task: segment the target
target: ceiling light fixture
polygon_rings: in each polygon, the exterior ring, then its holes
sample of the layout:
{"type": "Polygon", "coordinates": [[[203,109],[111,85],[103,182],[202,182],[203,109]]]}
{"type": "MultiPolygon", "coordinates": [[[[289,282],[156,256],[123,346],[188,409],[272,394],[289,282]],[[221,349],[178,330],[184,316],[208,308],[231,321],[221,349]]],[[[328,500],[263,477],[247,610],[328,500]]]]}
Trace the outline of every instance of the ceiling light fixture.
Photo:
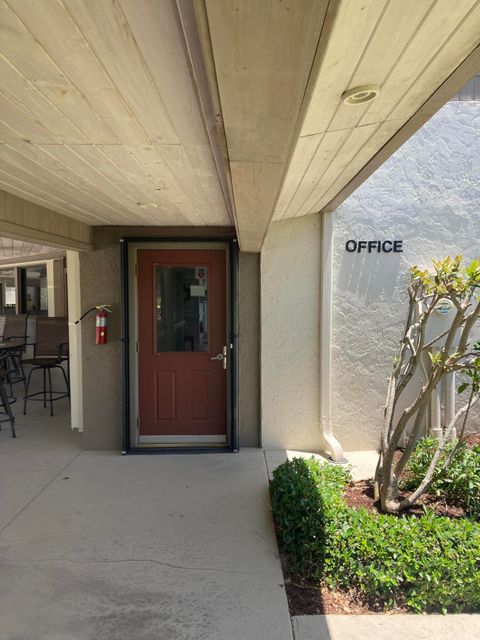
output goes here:
{"type": "Polygon", "coordinates": [[[158,206],[158,204],[154,202],[146,202],[148,203],[137,202],[137,205],[141,208],[147,209],[150,208],[157,208],[158,206]]]}
{"type": "Polygon", "coordinates": [[[381,89],[376,85],[364,85],[355,87],[346,91],[342,94],[342,99],[345,104],[350,105],[364,104],[373,101],[378,95],[381,89]]]}

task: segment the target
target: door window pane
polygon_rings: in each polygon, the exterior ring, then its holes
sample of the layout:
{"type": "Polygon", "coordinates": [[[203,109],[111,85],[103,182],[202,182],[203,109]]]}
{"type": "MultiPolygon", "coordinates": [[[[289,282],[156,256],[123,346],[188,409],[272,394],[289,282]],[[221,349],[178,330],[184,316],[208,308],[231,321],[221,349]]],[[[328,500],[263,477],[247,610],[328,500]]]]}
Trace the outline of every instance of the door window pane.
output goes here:
{"type": "Polygon", "coordinates": [[[36,265],[30,267],[22,268],[22,277],[23,281],[22,292],[22,312],[37,315],[48,315],[48,299],[47,276],[47,270],[46,265],[36,265]]]}
{"type": "Polygon", "coordinates": [[[155,266],[155,312],[156,344],[157,352],[206,352],[208,348],[208,268],[203,266],[195,267],[171,267],[155,266]]]}
{"type": "Polygon", "coordinates": [[[16,280],[15,269],[0,269],[0,314],[4,315],[9,313],[16,314],[16,280]]]}

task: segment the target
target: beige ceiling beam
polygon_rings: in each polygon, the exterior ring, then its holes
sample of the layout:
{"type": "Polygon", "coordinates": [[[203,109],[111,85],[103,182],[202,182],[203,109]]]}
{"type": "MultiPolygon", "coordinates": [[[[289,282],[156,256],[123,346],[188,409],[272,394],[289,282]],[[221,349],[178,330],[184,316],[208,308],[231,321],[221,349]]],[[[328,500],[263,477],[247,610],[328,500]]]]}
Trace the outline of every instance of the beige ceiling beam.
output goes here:
{"type": "MultiPolygon", "coordinates": [[[[259,251],[268,228],[287,164],[308,79],[320,37],[329,37],[323,31],[329,0],[297,0],[293,3],[274,0],[223,0],[204,0],[211,50],[213,56],[228,153],[235,205],[236,223],[240,246],[243,251],[259,251]]],[[[336,1],[329,4],[336,7],[336,1]]],[[[207,37],[203,28],[202,36],[207,37]]]]}
{"type": "Polygon", "coordinates": [[[4,191],[0,191],[0,235],[19,240],[55,247],[80,251],[86,251],[93,249],[92,236],[92,229],[89,225],[23,199],[4,191]]]}

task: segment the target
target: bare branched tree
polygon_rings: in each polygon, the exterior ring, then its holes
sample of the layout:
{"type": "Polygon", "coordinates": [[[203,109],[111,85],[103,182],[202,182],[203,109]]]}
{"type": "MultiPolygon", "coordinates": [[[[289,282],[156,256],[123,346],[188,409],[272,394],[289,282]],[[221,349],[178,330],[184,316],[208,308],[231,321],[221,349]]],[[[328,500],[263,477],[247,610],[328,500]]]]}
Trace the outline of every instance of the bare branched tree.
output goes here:
{"type": "Polygon", "coordinates": [[[375,476],[375,492],[383,511],[393,513],[401,511],[411,506],[427,491],[436,473],[444,471],[448,467],[458,447],[454,447],[444,456],[447,445],[458,431],[458,444],[462,439],[470,410],[479,399],[480,391],[480,342],[471,344],[470,339],[474,326],[480,317],[480,264],[477,259],[465,266],[460,256],[434,263],[433,270],[424,270],[414,267],[410,270],[410,281],[408,286],[409,308],[404,332],[389,380],[380,447],[380,454],[375,476]],[[405,468],[424,427],[427,411],[433,394],[443,377],[456,371],[464,375],[466,381],[459,386],[460,393],[468,392],[468,399],[444,428],[426,474],[417,487],[410,495],[402,497],[399,488],[399,480],[402,472],[405,468]],[[449,328],[428,341],[427,325],[436,307],[446,301],[452,306],[452,318],[449,328]],[[412,403],[400,412],[400,401],[409,382],[421,379],[421,386],[412,403]],[[430,366],[425,368],[425,359],[430,360],[430,366]]]}

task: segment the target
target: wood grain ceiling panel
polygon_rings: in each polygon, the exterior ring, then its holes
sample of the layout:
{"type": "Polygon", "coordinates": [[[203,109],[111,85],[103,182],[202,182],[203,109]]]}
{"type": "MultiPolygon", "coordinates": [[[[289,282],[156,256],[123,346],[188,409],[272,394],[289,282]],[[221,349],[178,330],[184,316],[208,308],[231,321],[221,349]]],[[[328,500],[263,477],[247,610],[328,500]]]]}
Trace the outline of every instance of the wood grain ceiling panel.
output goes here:
{"type": "MultiPolygon", "coordinates": [[[[64,114],[80,129],[75,140],[70,138],[70,142],[77,142],[79,133],[84,142],[90,140],[106,143],[115,143],[119,142],[107,125],[98,115],[80,92],[70,81],[47,53],[40,43],[25,26],[5,1],[0,0],[1,52],[9,61],[11,65],[33,85],[30,103],[35,100],[35,87],[50,101],[54,108],[64,114]]],[[[49,38],[55,37],[55,32],[43,35],[49,38]]]]}
{"type": "Polygon", "coordinates": [[[102,154],[112,162],[123,175],[127,176],[129,181],[142,190],[135,200],[142,203],[157,203],[156,215],[161,215],[165,224],[174,224],[177,220],[181,224],[188,224],[188,219],[182,212],[188,208],[189,204],[188,199],[178,186],[171,173],[154,147],[146,147],[155,155],[156,161],[149,169],[141,162],[141,154],[138,148],[121,145],[96,145],[102,154]]]}
{"type": "Polygon", "coordinates": [[[343,0],[340,4],[334,22],[331,35],[314,64],[313,71],[303,107],[304,114],[300,132],[301,136],[310,135],[327,131],[340,103],[342,94],[349,85],[352,75],[359,64],[365,48],[380,22],[389,0],[365,0],[365,2],[351,2],[343,0]]]}
{"type": "Polygon", "coordinates": [[[0,133],[2,141],[12,143],[25,140],[31,140],[36,144],[53,144],[56,140],[41,124],[32,119],[26,114],[24,109],[18,109],[15,104],[6,96],[0,92],[0,133]]]}
{"type": "Polygon", "coordinates": [[[48,255],[58,251],[51,247],[30,242],[25,242],[21,240],[16,240],[4,237],[0,237],[0,258],[3,264],[5,258],[23,257],[27,258],[39,256],[48,255]]]}
{"type": "Polygon", "coordinates": [[[331,159],[324,164],[320,169],[316,171],[318,177],[316,185],[314,184],[313,175],[310,184],[313,184],[313,188],[308,189],[303,195],[303,201],[296,202],[296,211],[295,215],[302,216],[313,212],[312,209],[318,200],[321,194],[329,187],[339,174],[349,166],[359,151],[371,138],[378,126],[377,124],[373,124],[341,132],[328,132],[329,137],[333,133],[343,135],[335,141],[334,139],[331,149],[331,159]],[[336,149],[332,148],[336,145],[336,149]]]}
{"type": "Polygon", "coordinates": [[[291,142],[286,132],[293,132],[324,19],[327,3],[316,0],[297,0],[293,3],[274,0],[223,0],[206,0],[206,6],[230,159],[236,162],[251,162],[272,163],[286,161],[291,142]]]}
{"type": "MultiPolygon", "coordinates": [[[[61,178],[45,169],[42,165],[25,155],[19,153],[18,149],[5,145],[0,145],[0,166],[3,171],[15,178],[20,177],[26,182],[58,198],[67,200],[69,204],[76,206],[82,212],[79,218],[89,224],[112,224],[116,212],[102,204],[77,187],[80,181],[74,181],[74,176],[67,172],[68,179],[61,178]],[[86,210],[86,202],[94,203],[96,212],[86,210]]],[[[58,207],[52,203],[52,210],[59,211],[58,207]]]]}
{"type": "Polygon", "coordinates": [[[323,175],[319,182],[296,215],[301,215],[318,212],[331,200],[334,194],[338,193],[356,174],[364,165],[399,129],[401,125],[398,121],[388,121],[378,124],[371,124],[351,130],[351,134],[347,142],[339,153],[334,164],[323,175]]]}
{"type": "Polygon", "coordinates": [[[329,203],[412,116],[441,84],[480,43],[480,3],[476,0],[461,0],[453,4],[445,0],[431,0],[420,3],[408,0],[401,3],[381,0],[353,3],[344,1],[340,5],[330,39],[327,44],[322,59],[315,63],[303,108],[303,120],[276,208],[274,220],[318,212],[329,203]],[[380,94],[374,102],[353,107],[344,104],[340,97],[345,90],[364,84],[380,85],[380,94]],[[330,143],[322,154],[327,139],[330,143]]]}
{"type": "MultiPolygon", "coordinates": [[[[14,194],[24,199],[29,200],[47,208],[53,203],[56,211],[73,217],[82,220],[85,218],[85,212],[71,203],[61,198],[56,196],[50,192],[33,185],[29,175],[15,168],[9,173],[4,169],[8,169],[0,162],[0,176],[1,188],[14,194]]],[[[90,222],[94,223],[98,221],[94,216],[90,222]]]]}
{"type": "Polygon", "coordinates": [[[352,128],[360,123],[365,124],[382,121],[388,117],[389,109],[383,111],[383,115],[379,114],[373,117],[361,118],[372,108],[380,104],[384,98],[385,94],[383,90],[384,85],[391,77],[395,78],[397,65],[417,32],[430,20],[430,14],[437,4],[436,0],[425,0],[421,2],[417,0],[402,0],[402,2],[388,2],[385,7],[363,51],[359,49],[361,56],[356,67],[352,67],[352,73],[346,83],[340,85],[337,89],[337,107],[328,126],[329,130],[352,128]],[[344,104],[340,99],[343,91],[359,86],[373,84],[382,87],[382,91],[376,101],[363,106],[359,105],[355,108],[344,104]]]}
{"type": "MultiPolygon", "coordinates": [[[[462,4],[463,8],[472,7],[459,22],[458,26],[437,50],[434,55],[424,56],[425,64],[415,82],[393,103],[393,107],[389,118],[406,120],[406,114],[410,114],[420,108],[425,102],[424,97],[419,89],[419,84],[429,96],[439,87],[443,78],[453,72],[480,42],[480,4],[477,0],[474,2],[470,1],[466,7],[462,4]]],[[[417,49],[418,56],[423,55],[417,49]]],[[[428,41],[429,37],[424,38],[428,41]]]]}
{"type": "Polygon", "coordinates": [[[99,222],[104,219],[106,224],[113,224],[117,215],[123,211],[128,213],[128,209],[109,197],[108,194],[86,181],[83,174],[73,170],[63,161],[70,158],[71,154],[68,148],[61,145],[54,145],[42,146],[25,143],[20,143],[14,146],[6,145],[0,145],[0,158],[21,170],[28,172],[33,183],[43,185],[59,197],[64,197],[85,211],[88,216],[98,216],[99,222]],[[86,203],[92,204],[92,214],[87,213],[86,203]],[[52,155],[50,148],[51,146],[57,155],[52,155]]]}
{"type": "Polygon", "coordinates": [[[458,0],[453,3],[448,0],[437,0],[405,48],[392,71],[382,85],[379,97],[371,104],[360,122],[363,124],[401,118],[425,102],[425,92],[429,97],[441,83],[462,61],[472,49],[480,37],[479,26],[480,7],[477,0],[458,0]],[[408,95],[414,98],[409,104],[402,99],[408,95]],[[447,14],[449,19],[444,19],[447,14]]]}
{"type": "MultiPolygon", "coordinates": [[[[292,181],[291,179],[291,197],[285,204],[284,208],[281,214],[277,207],[279,219],[287,210],[299,212],[310,194],[328,171],[332,167],[337,164],[339,151],[344,148],[345,144],[351,133],[348,129],[347,130],[331,131],[315,136],[308,136],[301,139],[304,140],[316,139],[316,144],[315,149],[310,149],[310,157],[305,159],[299,166],[299,170],[303,172],[300,182],[298,172],[292,181]]],[[[362,129],[363,137],[368,137],[370,132],[362,129]]]]}
{"type": "Polygon", "coordinates": [[[65,6],[60,0],[48,0],[48,10],[45,9],[45,2],[40,0],[7,0],[8,4],[36,39],[73,85],[79,91],[121,142],[125,144],[141,144],[149,142],[145,133],[134,117],[127,104],[98,58],[90,47],[65,6]],[[54,33],[55,37],[48,36],[54,33]]]}
{"type": "Polygon", "coordinates": [[[3,122],[16,131],[17,135],[9,138],[5,141],[15,141],[19,139],[28,139],[33,143],[46,144],[58,142],[69,142],[86,143],[87,139],[77,127],[40,91],[4,57],[0,55],[1,99],[0,112],[3,122]],[[11,104],[5,109],[7,101],[11,104]],[[21,113],[22,120],[18,121],[21,113]]]}
{"type": "Polygon", "coordinates": [[[279,197],[276,204],[275,215],[275,219],[281,219],[285,214],[293,197],[299,187],[301,177],[305,174],[320,143],[324,137],[324,133],[307,136],[299,137],[295,145],[289,165],[290,169],[286,172],[279,197]]]}
{"type": "MultiPolygon", "coordinates": [[[[150,141],[160,144],[175,144],[179,141],[158,89],[155,84],[137,43],[119,3],[94,0],[62,0],[65,6],[73,18],[90,48],[100,60],[113,82],[124,98],[133,114],[146,133],[150,141]]],[[[161,64],[163,60],[159,59],[156,64],[161,64]]]]}
{"type": "Polygon", "coordinates": [[[185,51],[185,46],[181,32],[176,26],[177,20],[173,1],[154,2],[147,0],[118,0],[120,4],[154,84],[161,96],[176,135],[183,145],[203,145],[208,143],[205,127],[199,109],[197,96],[191,78],[185,51]]]}
{"type": "Polygon", "coordinates": [[[231,221],[217,173],[191,75],[173,0],[158,2],[146,0],[0,0],[0,141],[0,164],[2,187],[20,196],[94,225],[229,225],[231,221]]]}

